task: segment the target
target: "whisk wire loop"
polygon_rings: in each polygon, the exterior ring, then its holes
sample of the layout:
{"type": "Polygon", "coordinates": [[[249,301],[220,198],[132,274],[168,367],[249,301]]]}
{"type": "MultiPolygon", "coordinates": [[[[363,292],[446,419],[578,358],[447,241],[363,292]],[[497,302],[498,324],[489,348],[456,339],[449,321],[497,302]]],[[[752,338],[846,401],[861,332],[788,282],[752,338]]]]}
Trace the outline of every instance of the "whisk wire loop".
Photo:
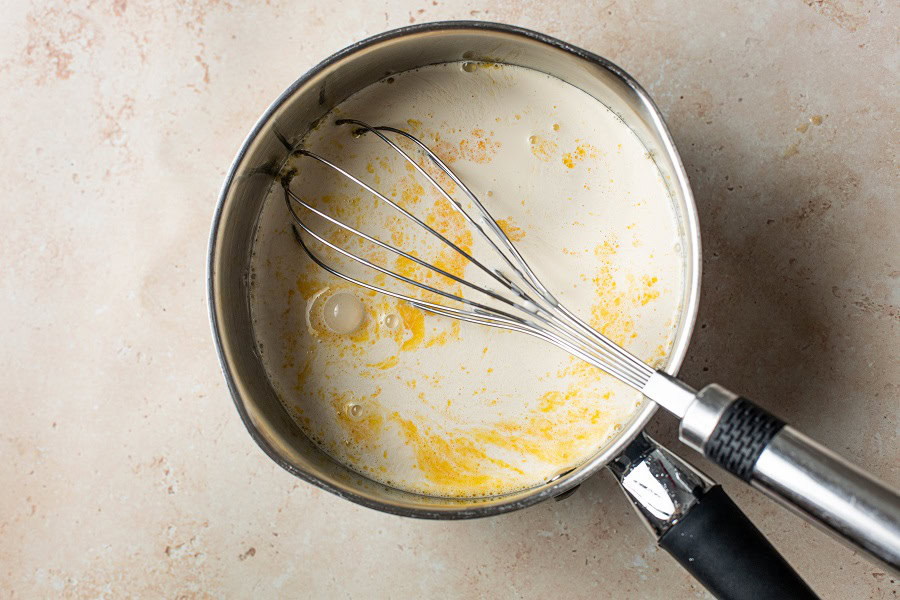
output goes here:
{"type": "Polygon", "coordinates": [[[294,235],[306,254],[319,266],[335,276],[370,290],[401,300],[430,313],[476,324],[525,333],[546,341],[597,367],[638,390],[643,389],[656,371],[592,327],[559,302],[543,284],[490,213],[468,186],[422,141],[405,131],[389,126],[372,126],[359,120],[341,119],[335,125],[355,125],[357,134],[372,133],[396,152],[435,188],[443,200],[456,210],[502,260],[512,277],[500,270],[490,268],[400,205],[330,160],[305,149],[296,150],[295,155],[309,157],[347,178],[426,231],[489,277],[511,296],[506,295],[450,272],[345,223],[306,202],[290,189],[290,181],[283,180],[285,202],[294,222],[294,235]],[[296,212],[297,206],[376,246],[412,262],[503,305],[497,307],[427,284],[377,264],[330,241],[312,229],[296,212]],[[329,265],[313,251],[303,238],[301,230],[317,242],[360,265],[445,299],[463,304],[462,308],[418,298],[364,281],[329,265]],[[390,133],[408,141],[421,150],[430,162],[462,191],[478,212],[477,220],[429,172],[385,133],[390,133]],[[509,310],[516,310],[524,316],[515,315],[509,310]]]}

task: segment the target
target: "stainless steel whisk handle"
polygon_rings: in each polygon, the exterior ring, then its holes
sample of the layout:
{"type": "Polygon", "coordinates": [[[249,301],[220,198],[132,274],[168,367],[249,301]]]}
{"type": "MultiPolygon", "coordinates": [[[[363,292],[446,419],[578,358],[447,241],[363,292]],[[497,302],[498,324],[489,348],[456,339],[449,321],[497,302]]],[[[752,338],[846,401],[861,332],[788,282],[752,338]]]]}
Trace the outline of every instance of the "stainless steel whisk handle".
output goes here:
{"type": "MultiPolygon", "coordinates": [[[[698,392],[683,411],[679,434],[681,440],[713,461],[838,538],[865,552],[900,574],[900,496],[884,484],[751,402],[713,383],[698,392]]],[[[685,391],[689,389],[678,381],[669,379],[685,391]]]]}

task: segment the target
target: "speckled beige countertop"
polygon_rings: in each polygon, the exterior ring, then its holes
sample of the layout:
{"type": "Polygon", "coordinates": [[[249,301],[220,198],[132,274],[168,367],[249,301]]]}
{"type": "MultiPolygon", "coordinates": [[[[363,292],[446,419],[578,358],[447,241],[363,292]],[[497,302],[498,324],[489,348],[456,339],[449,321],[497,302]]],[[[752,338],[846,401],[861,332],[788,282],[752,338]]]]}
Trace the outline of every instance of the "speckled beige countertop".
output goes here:
{"type": "MultiPolygon", "coordinates": [[[[220,183],[243,137],[272,99],[316,61],[363,37],[413,22],[464,18],[502,21],[537,29],[608,57],[636,76],[654,95],[672,130],[693,183],[704,235],[704,292],[697,329],[682,375],[696,385],[718,380],[744,392],[890,483],[900,486],[900,206],[898,192],[898,4],[847,0],[756,2],[497,2],[456,6],[443,0],[309,3],[6,2],[0,22],[0,107],[3,113],[0,302],[2,333],[0,397],[0,597],[267,597],[700,598],[707,594],[654,544],[607,472],[590,480],[570,499],[483,521],[420,523],[365,510],[302,483],[277,467],[250,440],[235,412],[219,371],[207,322],[204,267],[209,226],[220,183]]],[[[880,569],[698,459],[716,477],[825,599],[894,598],[900,584],[880,569]]],[[[673,419],[659,415],[650,430],[675,447],[673,419]]]]}

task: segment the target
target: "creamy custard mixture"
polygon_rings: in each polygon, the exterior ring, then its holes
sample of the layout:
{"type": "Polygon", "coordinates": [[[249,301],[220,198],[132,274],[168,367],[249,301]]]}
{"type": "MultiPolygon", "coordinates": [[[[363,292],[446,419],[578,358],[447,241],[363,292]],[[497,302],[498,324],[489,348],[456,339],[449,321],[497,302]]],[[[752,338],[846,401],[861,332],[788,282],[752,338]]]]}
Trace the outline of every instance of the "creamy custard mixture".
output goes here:
{"type": "MultiPolygon", "coordinates": [[[[295,239],[281,186],[276,184],[263,208],[252,259],[251,307],[257,344],[273,386],[298,426],[327,453],[353,470],[389,485],[422,494],[459,497],[501,494],[537,485],[587,460],[611,440],[641,405],[642,395],[565,352],[525,334],[486,328],[424,313],[410,305],[342,281],[311,262],[295,239]]],[[[651,155],[619,117],[589,95],[553,77],[524,68],[472,62],[437,65],[395,75],[366,88],[339,105],[304,140],[303,147],[334,161],[478,257],[487,252],[462,218],[421,175],[372,134],[355,135],[352,127],[333,124],[340,117],[403,129],[427,143],[479,197],[541,279],[562,302],[610,338],[654,366],[664,365],[680,318],[684,270],[678,222],[666,187],[651,155]]],[[[454,252],[429,241],[407,220],[363,189],[307,157],[293,157],[288,166],[293,192],[324,212],[466,278],[478,278],[477,269],[454,252]]],[[[330,241],[403,274],[456,293],[461,286],[337,229],[299,207],[297,214],[330,241]]],[[[373,283],[422,296],[378,273],[352,267],[306,236],[321,257],[373,283]]],[[[462,195],[444,176],[438,177],[455,198],[462,195]]]]}

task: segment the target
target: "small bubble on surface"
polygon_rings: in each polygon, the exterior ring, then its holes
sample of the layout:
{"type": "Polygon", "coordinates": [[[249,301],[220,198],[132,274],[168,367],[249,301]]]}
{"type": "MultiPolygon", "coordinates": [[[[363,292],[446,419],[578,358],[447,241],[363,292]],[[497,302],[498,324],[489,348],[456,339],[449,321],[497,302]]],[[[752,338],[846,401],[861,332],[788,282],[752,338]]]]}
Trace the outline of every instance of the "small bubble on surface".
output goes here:
{"type": "Polygon", "coordinates": [[[400,319],[398,315],[391,313],[384,316],[383,321],[384,325],[391,330],[395,330],[400,324],[400,319]]]}
{"type": "Polygon", "coordinates": [[[364,415],[364,409],[362,405],[355,403],[348,403],[345,407],[345,411],[347,416],[354,420],[360,420],[364,415]]]}
{"type": "Polygon", "coordinates": [[[363,303],[354,294],[343,292],[335,294],[326,300],[323,309],[323,318],[328,329],[337,334],[349,334],[355,332],[363,323],[365,312],[363,303]]]}

